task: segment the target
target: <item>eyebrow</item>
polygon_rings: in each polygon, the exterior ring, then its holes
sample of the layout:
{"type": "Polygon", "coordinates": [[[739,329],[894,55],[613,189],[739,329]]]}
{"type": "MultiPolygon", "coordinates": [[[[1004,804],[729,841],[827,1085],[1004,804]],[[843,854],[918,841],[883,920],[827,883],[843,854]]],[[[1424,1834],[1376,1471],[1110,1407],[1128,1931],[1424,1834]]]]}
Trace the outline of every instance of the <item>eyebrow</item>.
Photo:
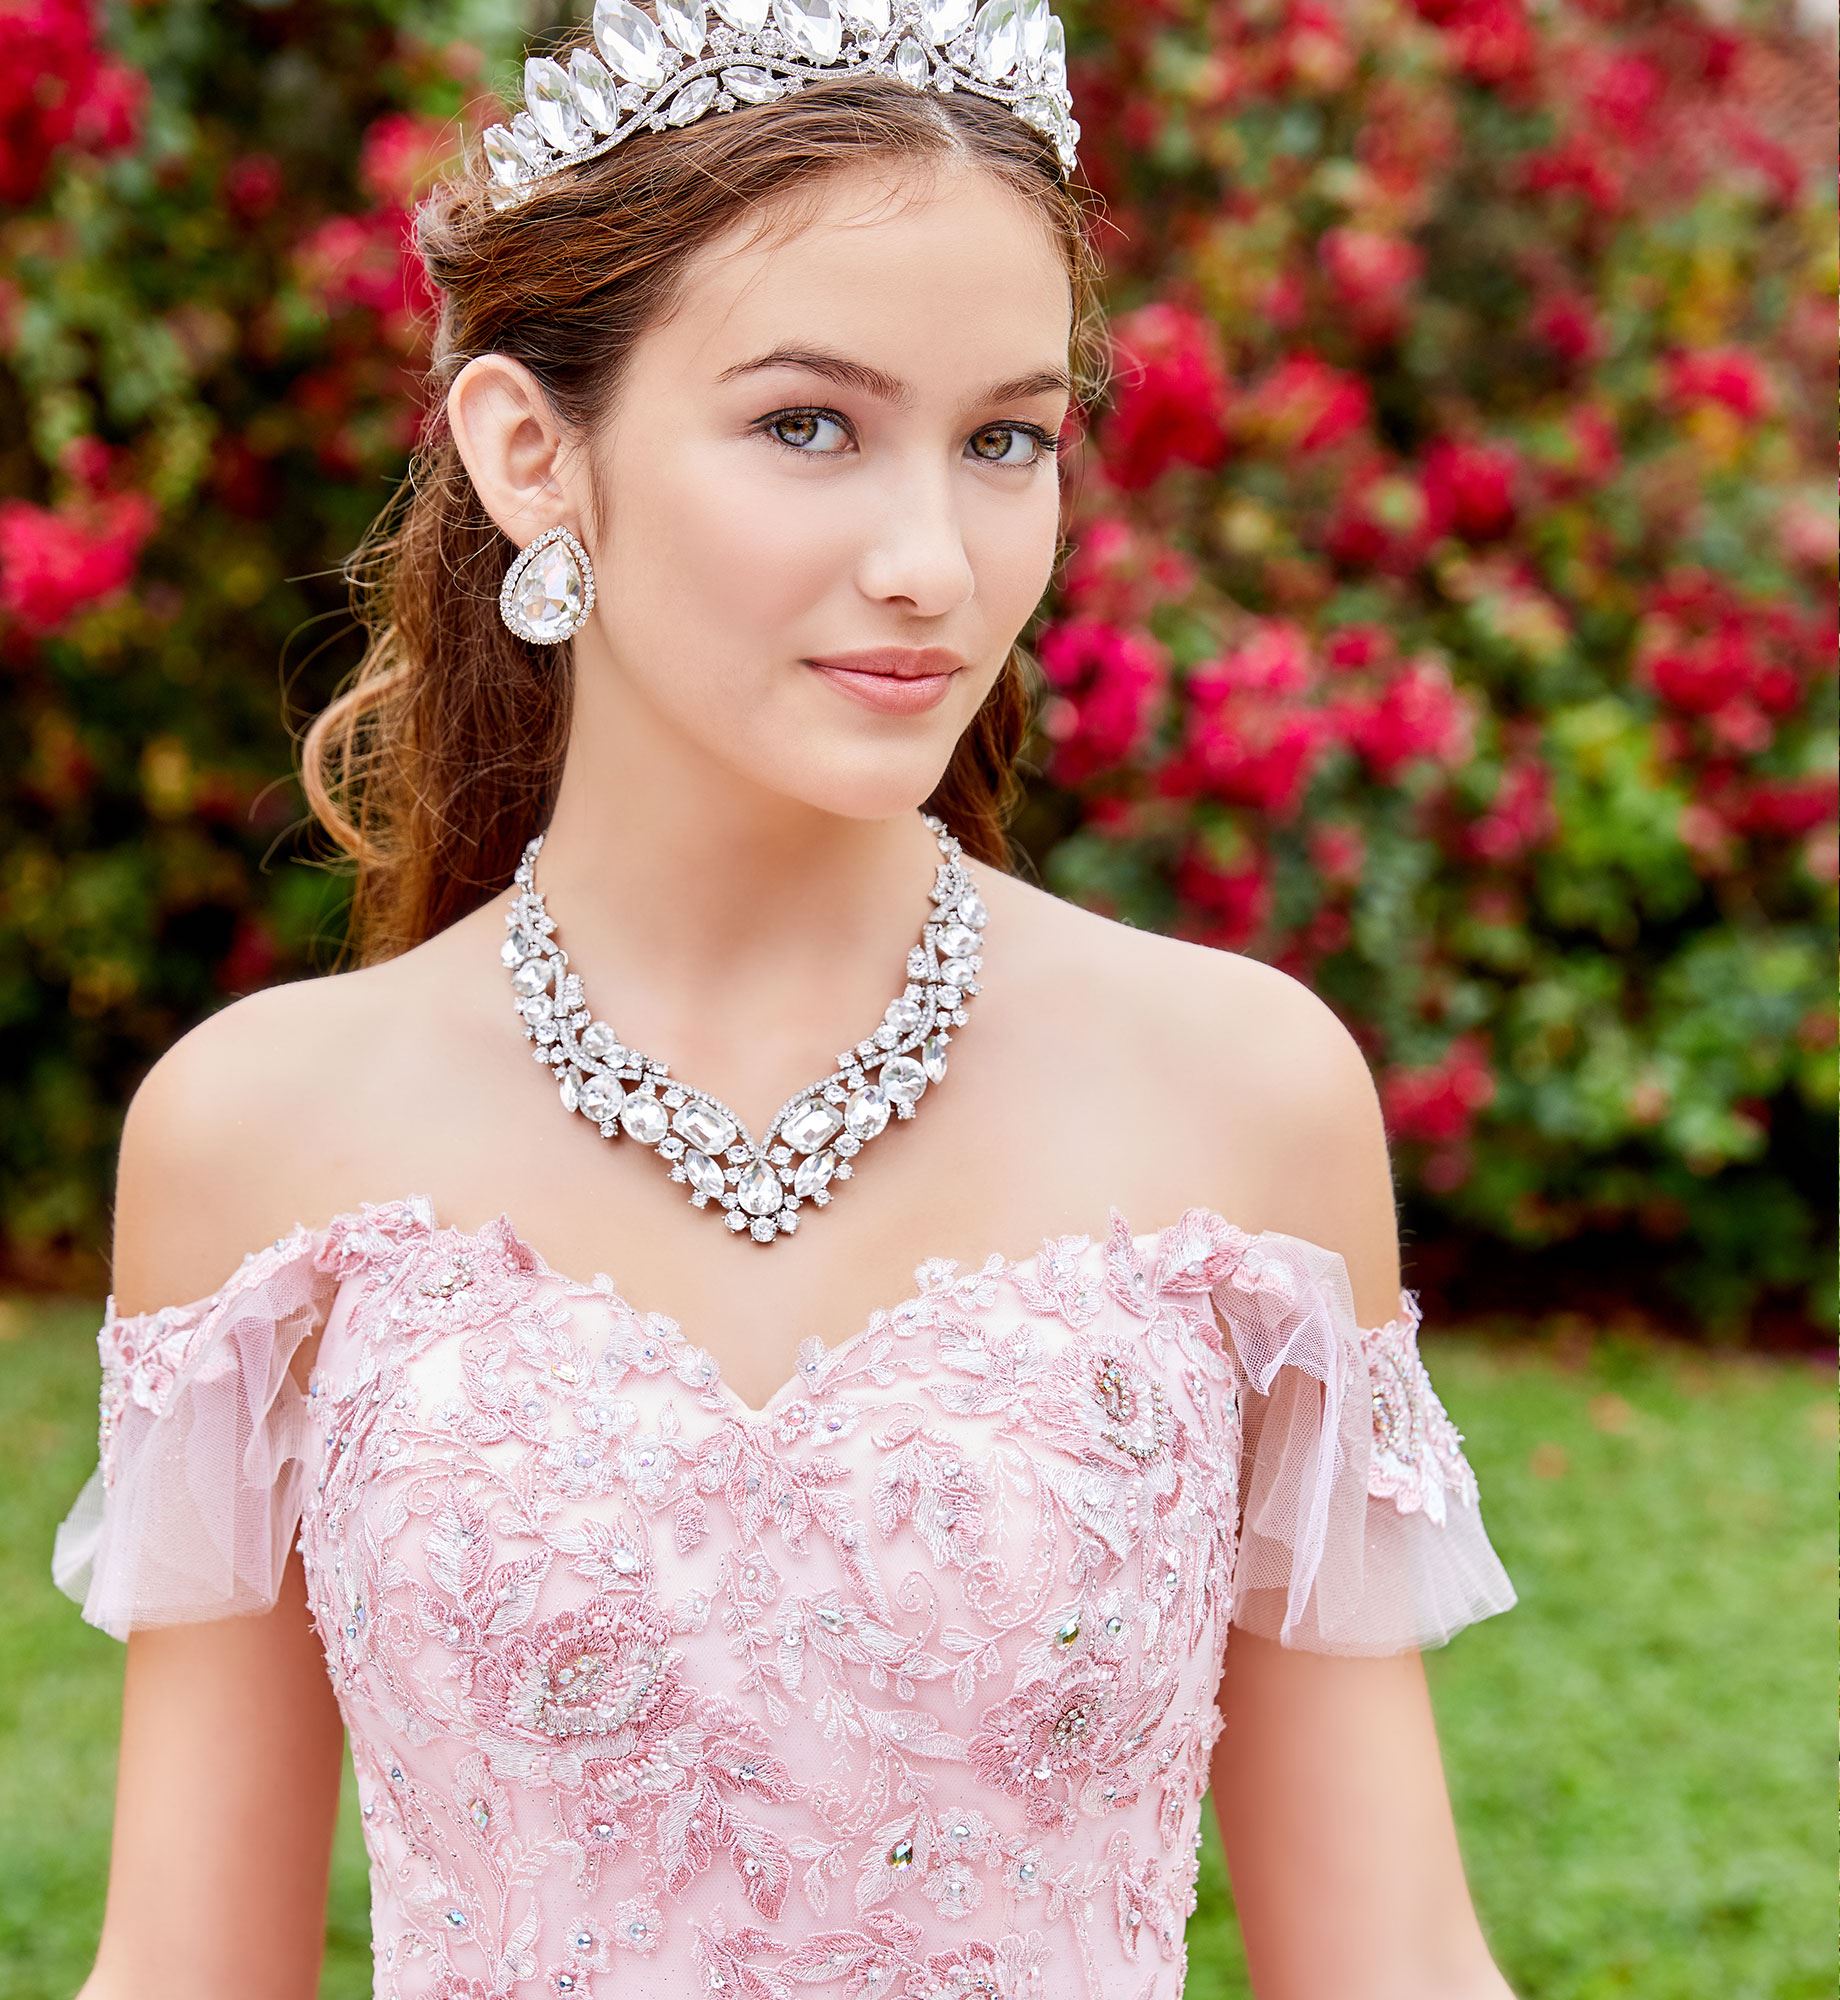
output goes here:
{"type": "MultiPolygon", "coordinates": [[[[912,402],[912,391],[897,378],[869,364],[823,350],[794,346],[781,346],[755,358],[728,366],[716,379],[722,383],[753,372],[777,368],[796,368],[817,374],[902,408],[912,402]]],[[[988,386],[980,400],[994,402],[1057,391],[1071,395],[1072,386],[1067,372],[1057,366],[1033,371],[988,386]]]]}

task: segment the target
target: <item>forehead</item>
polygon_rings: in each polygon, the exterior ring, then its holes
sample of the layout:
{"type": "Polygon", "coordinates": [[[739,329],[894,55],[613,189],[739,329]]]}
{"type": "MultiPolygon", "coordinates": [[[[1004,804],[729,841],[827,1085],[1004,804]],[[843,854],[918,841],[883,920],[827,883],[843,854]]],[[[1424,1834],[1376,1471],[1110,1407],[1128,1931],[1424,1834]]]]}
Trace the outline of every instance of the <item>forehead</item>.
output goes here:
{"type": "Polygon", "coordinates": [[[780,345],[817,345],[872,362],[924,388],[928,380],[960,388],[967,368],[990,380],[1064,357],[1071,329],[1071,285],[1047,217],[995,177],[972,166],[952,163],[915,173],[912,168],[851,168],[792,194],[778,210],[748,220],[691,256],[672,318],[649,336],[657,365],[710,382],[731,364],[780,345]]]}

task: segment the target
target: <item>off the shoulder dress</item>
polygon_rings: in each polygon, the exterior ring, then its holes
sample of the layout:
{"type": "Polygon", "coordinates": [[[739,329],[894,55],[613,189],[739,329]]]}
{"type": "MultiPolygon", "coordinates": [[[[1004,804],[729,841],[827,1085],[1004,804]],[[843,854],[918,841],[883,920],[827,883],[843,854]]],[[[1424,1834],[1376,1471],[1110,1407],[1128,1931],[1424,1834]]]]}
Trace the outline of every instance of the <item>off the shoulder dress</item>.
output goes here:
{"type": "Polygon", "coordinates": [[[548,1267],[503,1216],[472,1231],[444,1225],[419,1195],[360,1207],[256,1250],[207,1298],[137,1315],[104,1309],[99,1463],[56,1534],[53,1577],[106,1633],[268,1609],[298,1537],[311,1613],[348,1731],[369,1859],[375,2000],[690,2000],[1175,2000],[1183,1985],[1203,1794],[1222,1719],[1215,1699],[1231,1625],[1324,1653],[1379,1654],[1433,1646],[1517,1600],[1482,1522],[1473,1470],[1419,1356],[1416,1294],[1383,1327],[1360,1328],[1340,1254],[1197,1207],[1144,1234],[1113,1206],[1107,1234],[1046,1237],[1030,1256],[921,1262],[912,1294],[840,1341],[805,1340],[793,1376],[757,1410],[670,1318],[548,1267]]]}

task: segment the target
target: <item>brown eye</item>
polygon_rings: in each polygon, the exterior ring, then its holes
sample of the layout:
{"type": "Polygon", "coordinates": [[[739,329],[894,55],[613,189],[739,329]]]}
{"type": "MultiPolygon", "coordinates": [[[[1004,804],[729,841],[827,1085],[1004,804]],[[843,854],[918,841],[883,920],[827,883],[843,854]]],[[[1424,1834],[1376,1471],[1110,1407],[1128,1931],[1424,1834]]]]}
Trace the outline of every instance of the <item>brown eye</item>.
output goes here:
{"type": "Polygon", "coordinates": [[[1009,424],[989,426],[972,436],[971,443],[978,456],[986,463],[1024,467],[1038,463],[1050,448],[1044,435],[1029,427],[1009,424]],[[1023,456],[1012,456],[1011,449],[1018,440],[1035,449],[1023,456]],[[995,440],[1000,448],[993,452],[984,448],[986,443],[995,440]]]}

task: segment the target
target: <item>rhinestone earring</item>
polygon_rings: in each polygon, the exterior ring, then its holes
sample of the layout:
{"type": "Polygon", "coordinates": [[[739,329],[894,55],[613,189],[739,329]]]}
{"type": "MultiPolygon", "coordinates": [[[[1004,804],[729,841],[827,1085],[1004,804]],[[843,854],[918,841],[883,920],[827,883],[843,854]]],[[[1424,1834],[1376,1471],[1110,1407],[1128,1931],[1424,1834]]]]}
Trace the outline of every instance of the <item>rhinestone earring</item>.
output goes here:
{"type": "Polygon", "coordinates": [[[557,524],[537,537],[508,566],[498,599],[501,618],[516,635],[534,644],[549,645],[569,640],[586,622],[595,600],[594,574],[586,549],[568,527],[557,524]]]}

